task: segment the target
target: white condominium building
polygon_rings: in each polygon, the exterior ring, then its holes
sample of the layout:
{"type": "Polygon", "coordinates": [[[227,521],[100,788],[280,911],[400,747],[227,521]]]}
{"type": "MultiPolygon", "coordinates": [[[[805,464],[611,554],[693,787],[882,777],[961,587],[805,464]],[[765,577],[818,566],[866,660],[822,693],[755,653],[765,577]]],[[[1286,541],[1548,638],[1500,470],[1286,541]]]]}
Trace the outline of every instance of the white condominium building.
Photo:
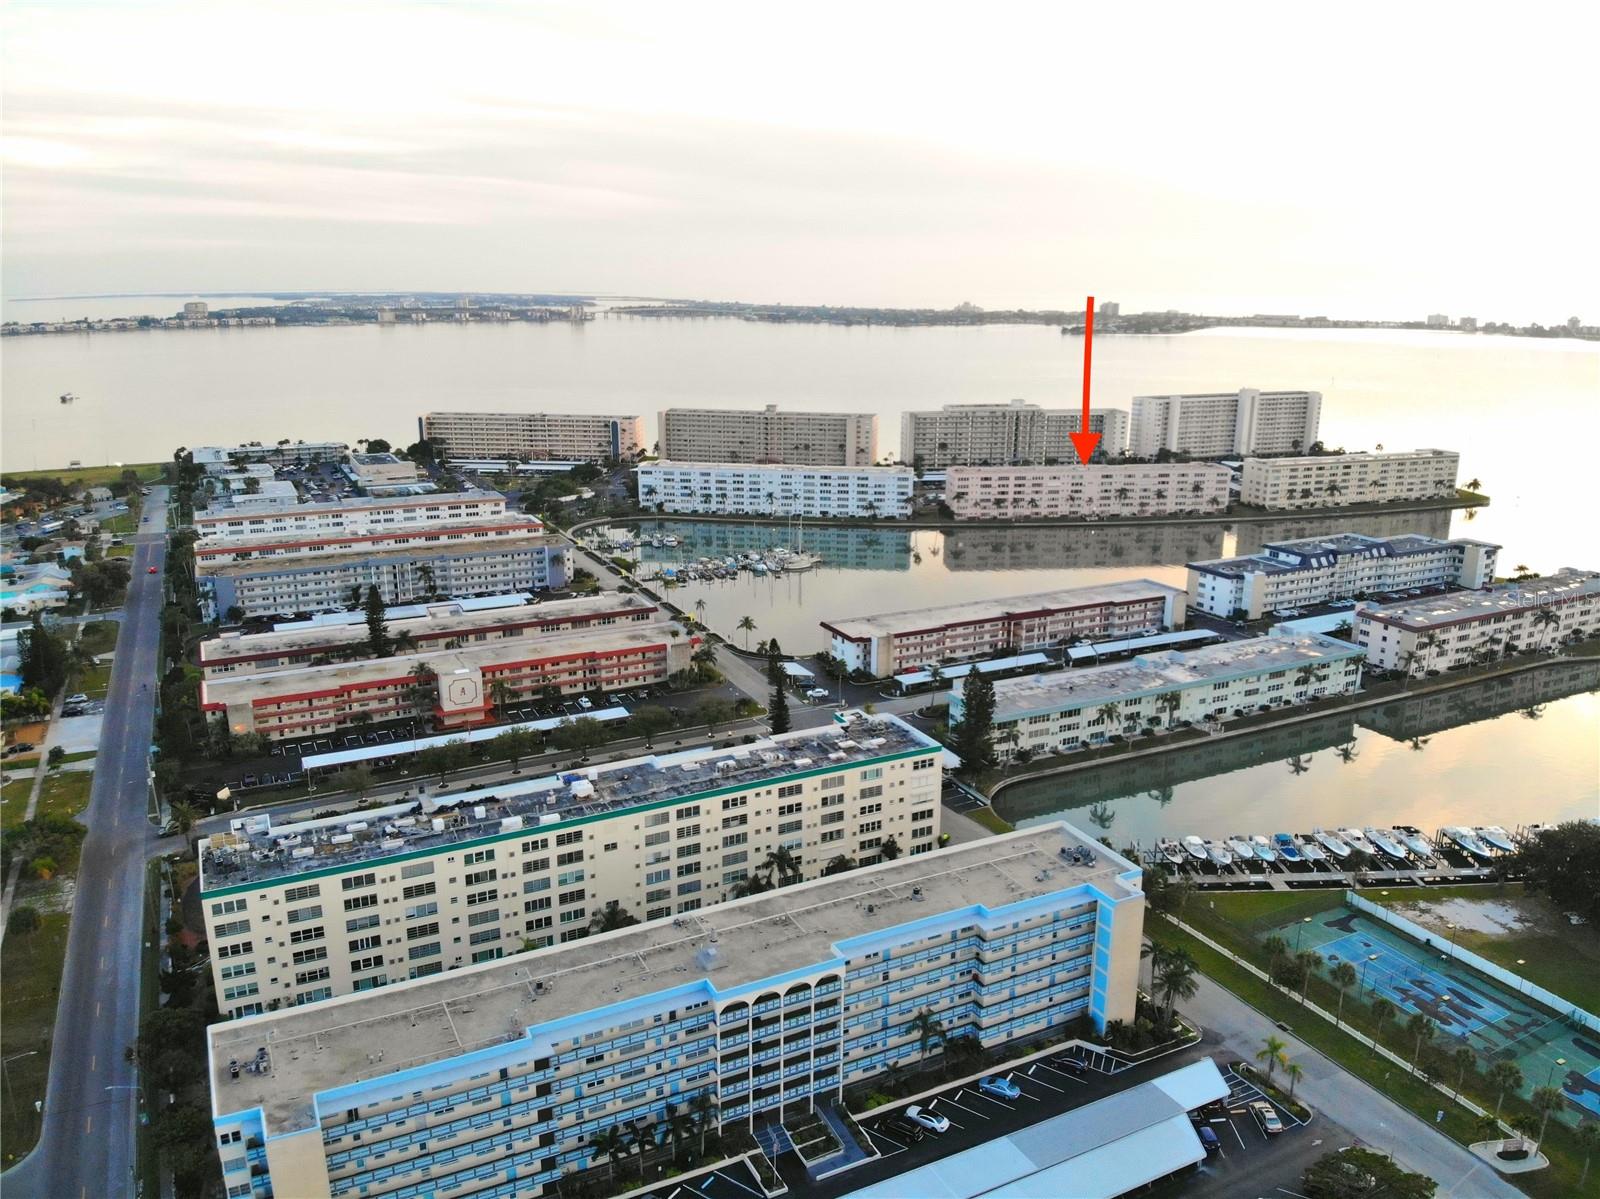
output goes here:
{"type": "MultiPolygon", "coordinates": [[[[630,627],[668,619],[662,609],[639,594],[604,593],[534,604],[527,593],[389,607],[384,611],[388,637],[401,652],[461,648],[492,641],[513,640],[523,644],[548,634],[611,627],[630,627]]],[[[206,679],[267,673],[371,656],[365,612],[359,609],[325,614],[306,620],[280,623],[265,632],[228,631],[200,643],[197,663],[206,679]]]]}
{"type": "Polygon", "coordinates": [[[200,683],[199,707],[208,717],[222,716],[234,734],[259,734],[271,740],[324,735],[371,722],[417,719],[421,728],[448,732],[504,720],[506,710],[554,689],[563,696],[593,694],[661,684],[688,667],[701,640],[677,624],[663,621],[649,624],[555,632],[528,638],[513,637],[378,658],[209,676],[200,683]]]}
{"type": "Polygon", "coordinates": [[[915,476],[910,467],[836,467],[663,461],[636,467],[640,504],[667,513],[689,513],[824,517],[904,517],[910,515],[915,476]]]}
{"type": "Polygon", "coordinates": [[[832,638],[830,652],[851,671],[864,670],[878,678],[939,664],[1025,652],[1079,640],[1127,636],[1182,627],[1186,615],[1183,591],[1144,579],[912,610],[821,623],[832,638]]]}
{"type": "Polygon", "coordinates": [[[464,597],[559,589],[569,582],[569,542],[543,533],[539,522],[517,515],[498,515],[470,523],[411,525],[379,532],[356,532],[323,536],[273,534],[203,539],[194,544],[196,583],[207,620],[329,612],[358,606],[369,587],[376,587],[386,606],[441,595],[464,597]]]}
{"type": "Polygon", "coordinates": [[[659,457],[682,462],[739,462],[845,466],[872,466],[877,459],[877,418],[875,414],[780,411],[775,404],[759,410],[674,408],[661,411],[659,457]]]}
{"type": "Polygon", "coordinates": [[[1225,466],[1207,463],[1074,464],[1045,466],[965,466],[949,468],[946,473],[946,501],[957,519],[1019,519],[1070,516],[1111,517],[1221,512],[1228,505],[1231,474],[1225,466]]]}
{"type": "MultiPolygon", "coordinates": [[[[1076,461],[1076,451],[1069,435],[1080,431],[1081,409],[1048,409],[1017,399],[1005,404],[953,404],[934,410],[907,412],[902,418],[901,461],[932,470],[957,465],[1043,464],[1054,461],[1076,461]]],[[[1090,408],[1090,431],[1103,434],[1098,449],[1113,459],[1126,451],[1128,443],[1128,413],[1120,408],[1090,408]]]]}
{"type": "Polygon", "coordinates": [[[1273,611],[1367,596],[1373,593],[1427,587],[1482,588],[1493,581],[1499,545],[1468,539],[1442,540],[1416,534],[1382,537],[1346,533],[1266,544],[1258,554],[1188,563],[1188,592],[1192,606],[1225,619],[1241,612],[1251,621],[1273,611]]]}
{"type": "Polygon", "coordinates": [[[523,949],[586,937],[592,917],[615,904],[643,921],[687,914],[735,896],[752,874],[770,875],[768,855],[787,850],[798,878],[816,878],[837,857],[865,863],[884,857],[932,851],[939,833],[942,745],[898,719],[851,713],[845,723],[783,734],[732,749],[707,748],[658,754],[486,786],[329,818],[274,826],[267,815],[236,819],[230,832],[200,840],[200,886],[219,1005],[231,1017],[282,1004],[305,1004],[499,958],[523,949]]]}
{"type": "Polygon", "coordinates": [[[1134,397],[1128,452],[1139,457],[1156,457],[1162,450],[1208,458],[1263,454],[1286,454],[1306,451],[1318,440],[1321,394],[1313,391],[1262,391],[1248,387],[1234,393],[1134,397]]]}
{"type": "Polygon", "coordinates": [[[348,475],[362,488],[381,488],[417,484],[423,477],[416,463],[392,453],[353,453],[349,459],[348,475]]]}
{"type": "MultiPolygon", "coordinates": [[[[1305,703],[1323,696],[1354,693],[1360,686],[1362,649],[1324,635],[1276,633],[1192,650],[1171,650],[1138,656],[1129,662],[1071,669],[995,682],[993,741],[1000,760],[1011,760],[1021,749],[1035,755],[1069,752],[1114,736],[1127,736],[1147,727],[1167,727],[1177,722],[1218,721],[1272,707],[1305,703]]],[[[963,709],[965,680],[959,680],[950,695],[950,721],[958,725],[963,709]]]]}
{"type": "Polygon", "coordinates": [[[250,462],[291,463],[298,464],[341,461],[350,449],[342,442],[299,442],[266,445],[258,442],[234,446],[196,447],[190,451],[193,462],[208,471],[231,469],[234,464],[250,462]]]}
{"type": "Polygon", "coordinates": [[[421,437],[441,447],[447,459],[490,458],[559,461],[623,460],[632,458],[645,449],[642,418],[636,416],[566,413],[519,413],[433,412],[419,418],[421,437]]]}
{"type": "Polygon", "coordinates": [[[971,1036],[990,1051],[1048,1036],[1087,1016],[1096,1028],[1133,1019],[1145,903],[1139,867],[1070,826],[1055,823],[861,869],[432,978],[213,1026],[208,1031],[212,1107],[225,1189],[233,1196],[536,1197],[571,1191],[571,1172],[606,1169],[596,1138],[620,1128],[657,1141],[685,1110],[701,1110],[717,1130],[753,1129],[758,1118],[798,1118],[856,1085],[924,1056],[914,1017],[926,1010],[950,1036],[971,1036]]]}
{"type": "Polygon", "coordinates": [[[506,497],[494,492],[465,492],[402,497],[353,499],[335,502],[297,504],[260,513],[244,513],[232,507],[196,512],[193,523],[197,536],[203,539],[277,535],[314,535],[372,531],[426,525],[464,523],[505,514],[506,497]]]}
{"type": "Polygon", "coordinates": [[[1374,666],[1415,675],[1442,671],[1523,649],[1544,648],[1600,630],[1600,573],[1569,568],[1547,577],[1494,585],[1485,591],[1461,592],[1423,600],[1378,606],[1360,605],[1354,614],[1355,638],[1374,666]]]}
{"type": "Polygon", "coordinates": [[[1455,496],[1460,454],[1440,449],[1420,449],[1411,451],[1360,453],[1279,458],[1247,458],[1243,463],[1241,499],[1246,504],[1267,509],[1307,509],[1449,497],[1455,496]]]}

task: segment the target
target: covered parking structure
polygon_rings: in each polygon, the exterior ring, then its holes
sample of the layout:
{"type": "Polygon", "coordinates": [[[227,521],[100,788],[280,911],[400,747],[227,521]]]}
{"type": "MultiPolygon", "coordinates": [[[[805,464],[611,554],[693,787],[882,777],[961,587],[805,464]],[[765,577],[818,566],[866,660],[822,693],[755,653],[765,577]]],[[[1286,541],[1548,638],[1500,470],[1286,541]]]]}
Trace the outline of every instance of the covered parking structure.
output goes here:
{"type": "Polygon", "coordinates": [[[928,1199],[976,1199],[980,1196],[1008,1199],[1112,1199],[1201,1161],[1207,1156],[1187,1113],[1228,1096],[1229,1087],[1215,1063],[1207,1057],[1161,1077],[1010,1134],[850,1193],[843,1199],[897,1199],[913,1195],[928,1199]]]}
{"type": "MultiPolygon", "coordinates": [[[[301,765],[308,775],[314,770],[337,769],[363,762],[418,753],[431,748],[454,743],[472,744],[492,740],[502,734],[512,731],[548,732],[572,720],[572,715],[515,723],[476,728],[460,732],[401,739],[392,742],[360,746],[304,756],[301,765]]],[[[578,713],[583,717],[605,722],[626,719],[630,713],[626,707],[615,706],[578,713]]]]}
{"type": "Polygon", "coordinates": [[[933,670],[914,670],[895,675],[892,681],[903,693],[938,682],[949,682],[966,676],[974,671],[987,675],[1000,675],[1015,671],[1032,671],[1054,666],[1055,660],[1043,653],[1031,652],[1025,654],[972,663],[966,663],[939,668],[936,676],[933,670]]]}
{"type": "Polygon", "coordinates": [[[1225,639],[1219,634],[1205,629],[1194,629],[1163,633],[1145,637],[1101,642],[1070,647],[1067,652],[1067,659],[1074,665],[1097,662],[1105,658],[1157,649],[1167,649],[1183,646],[1194,647],[1225,639]]]}

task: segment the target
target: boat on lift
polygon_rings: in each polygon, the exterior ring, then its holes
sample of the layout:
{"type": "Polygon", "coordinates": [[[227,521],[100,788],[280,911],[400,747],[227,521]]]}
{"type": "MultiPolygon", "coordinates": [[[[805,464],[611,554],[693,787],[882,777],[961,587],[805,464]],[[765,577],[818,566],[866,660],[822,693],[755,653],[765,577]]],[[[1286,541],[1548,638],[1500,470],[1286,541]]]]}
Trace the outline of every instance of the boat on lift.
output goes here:
{"type": "Polygon", "coordinates": [[[1299,841],[1297,846],[1305,861],[1314,865],[1325,863],[1328,857],[1327,851],[1313,839],[1304,839],[1299,841]]]}
{"type": "Polygon", "coordinates": [[[1196,835],[1189,835],[1182,838],[1182,847],[1192,858],[1202,862],[1206,861],[1208,856],[1205,844],[1202,838],[1196,835]]]}
{"type": "Polygon", "coordinates": [[[1247,836],[1241,835],[1235,835],[1227,838],[1226,843],[1233,853],[1242,860],[1248,862],[1255,858],[1254,850],[1247,836]]]}
{"type": "Polygon", "coordinates": [[[1225,867],[1231,864],[1233,855],[1226,846],[1214,840],[1209,840],[1204,843],[1207,855],[1211,862],[1219,868],[1225,867]]]}
{"type": "Polygon", "coordinates": [[[680,543],[679,538],[674,535],[668,534],[662,538],[662,544],[666,547],[670,548],[677,547],[680,543]]]}
{"type": "Polygon", "coordinates": [[[1351,846],[1335,833],[1329,832],[1319,827],[1313,830],[1313,837],[1318,844],[1337,860],[1347,857],[1351,852],[1351,846]]]}
{"type": "Polygon", "coordinates": [[[1257,834],[1250,838],[1251,847],[1256,857],[1265,862],[1271,862],[1276,860],[1278,856],[1271,843],[1265,836],[1257,834]]]}
{"type": "Polygon", "coordinates": [[[1479,839],[1492,849],[1507,853],[1514,852],[1516,847],[1514,843],[1504,829],[1499,826],[1480,826],[1476,830],[1479,839]]]}
{"type": "Polygon", "coordinates": [[[1375,846],[1367,839],[1361,830],[1353,828],[1343,828],[1339,830],[1339,834],[1350,846],[1352,850],[1374,857],[1378,856],[1379,852],[1375,846]]]}
{"type": "Polygon", "coordinates": [[[1273,835],[1272,840],[1273,846],[1285,862],[1299,862],[1305,860],[1297,844],[1292,836],[1284,831],[1273,835]]]}
{"type": "Polygon", "coordinates": [[[1474,830],[1465,826],[1446,826],[1441,831],[1444,836],[1469,855],[1482,860],[1490,860],[1493,856],[1492,851],[1480,840],[1474,830]]]}
{"type": "Polygon", "coordinates": [[[1392,830],[1374,827],[1367,827],[1363,830],[1366,838],[1387,856],[1400,861],[1407,861],[1408,853],[1392,830]]]}
{"type": "Polygon", "coordinates": [[[1434,859],[1437,855],[1436,849],[1430,840],[1418,830],[1410,827],[1395,827],[1395,834],[1410,852],[1414,856],[1422,860],[1434,859]]]}
{"type": "Polygon", "coordinates": [[[1185,850],[1178,842],[1168,838],[1162,838],[1157,841],[1157,850],[1160,857],[1173,866],[1181,865],[1185,857],[1185,850]]]}

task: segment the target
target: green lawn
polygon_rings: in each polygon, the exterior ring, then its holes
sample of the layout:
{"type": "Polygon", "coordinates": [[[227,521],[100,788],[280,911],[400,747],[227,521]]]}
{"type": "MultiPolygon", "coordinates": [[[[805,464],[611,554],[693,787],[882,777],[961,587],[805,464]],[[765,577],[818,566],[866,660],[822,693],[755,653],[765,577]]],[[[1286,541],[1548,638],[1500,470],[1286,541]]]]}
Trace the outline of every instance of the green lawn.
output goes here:
{"type": "Polygon", "coordinates": [[[28,478],[49,477],[61,478],[64,482],[86,486],[107,485],[120,479],[124,471],[130,469],[137,472],[141,481],[147,483],[161,480],[164,463],[148,463],[50,469],[14,472],[5,472],[5,479],[24,483],[28,478]]]}
{"type": "Polygon", "coordinates": [[[111,652],[117,643],[120,626],[119,622],[113,620],[88,622],[81,627],[78,642],[91,653],[100,654],[111,652]]]}
{"type": "Polygon", "coordinates": [[[5,782],[0,791],[0,828],[9,828],[22,823],[33,782],[31,777],[15,778],[5,782]]]}
{"type": "MultiPolygon", "coordinates": [[[[6,1088],[0,1094],[0,1161],[8,1167],[32,1149],[39,1132],[40,1118],[34,1112],[34,1101],[44,1099],[51,1042],[70,916],[63,913],[44,915],[39,930],[28,936],[6,935],[0,955],[0,1051],[8,1061],[5,1072],[6,1088]]],[[[18,904],[25,902],[26,895],[19,895],[18,904]]]]}
{"type": "Polygon", "coordinates": [[[112,665],[108,663],[87,668],[80,672],[77,679],[77,688],[91,698],[104,698],[108,691],[112,665]]]}
{"type": "Polygon", "coordinates": [[[51,774],[44,782],[36,815],[48,814],[70,817],[75,816],[88,806],[92,786],[93,772],[81,771],[71,772],[59,771],[51,774]]]}
{"type": "Polygon", "coordinates": [[[990,807],[983,807],[965,814],[976,823],[995,834],[1003,834],[1013,831],[1013,826],[1002,818],[990,807]]]}
{"type": "MultiPolygon", "coordinates": [[[[1544,918],[1541,928],[1494,934],[1461,929],[1454,934],[1456,943],[1591,1012],[1600,1012],[1600,933],[1589,927],[1565,925],[1561,916],[1541,898],[1526,896],[1521,883],[1486,887],[1430,888],[1425,895],[1395,892],[1388,895],[1364,891],[1365,898],[1401,910],[1409,903],[1462,899],[1511,902],[1544,918]]],[[[1416,914],[1403,911],[1399,914],[1416,920],[1416,914]]]]}

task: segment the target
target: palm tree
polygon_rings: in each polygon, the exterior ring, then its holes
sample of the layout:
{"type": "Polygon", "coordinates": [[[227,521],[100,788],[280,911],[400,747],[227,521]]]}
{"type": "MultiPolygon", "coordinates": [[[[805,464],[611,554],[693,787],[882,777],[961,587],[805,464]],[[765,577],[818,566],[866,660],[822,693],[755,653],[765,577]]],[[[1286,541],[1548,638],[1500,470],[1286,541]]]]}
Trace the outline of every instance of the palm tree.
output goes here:
{"type": "Polygon", "coordinates": [[[1534,1089],[1530,1098],[1530,1103],[1541,1115],[1538,1139],[1538,1143],[1542,1144],[1550,1115],[1564,1106],[1566,1101],[1561,1090],[1555,1087],[1545,1086],[1534,1089]]]}
{"type": "Polygon", "coordinates": [[[1477,1056],[1474,1050],[1464,1044],[1457,1047],[1451,1054],[1451,1060],[1458,1068],[1458,1077],[1456,1086],[1454,1090],[1454,1097],[1459,1098],[1463,1083],[1466,1070],[1475,1064],[1477,1056]]]}
{"type": "Polygon", "coordinates": [[[638,924],[638,918],[626,908],[622,907],[618,901],[612,900],[594,912],[589,925],[591,932],[600,933],[613,931],[638,924]]]}
{"type": "Polygon", "coordinates": [[[1348,764],[1359,756],[1355,741],[1351,741],[1340,746],[1336,747],[1335,751],[1341,762],[1348,764]]]}
{"type": "Polygon", "coordinates": [[[1560,616],[1556,611],[1550,608],[1539,608],[1532,614],[1531,623],[1536,631],[1560,625],[1560,616]]]}
{"type": "Polygon", "coordinates": [[[839,874],[855,868],[858,864],[856,859],[847,855],[841,854],[832,858],[822,871],[822,875],[829,876],[839,874]]]}
{"type": "Polygon", "coordinates": [[[508,682],[503,678],[494,678],[489,685],[489,692],[491,700],[495,707],[503,713],[510,705],[514,697],[514,693],[508,682]]]}
{"type": "Polygon", "coordinates": [[[937,1041],[942,1049],[946,1041],[946,1031],[942,1021],[928,1009],[922,1009],[913,1017],[908,1026],[908,1031],[918,1035],[921,1058],[926,1057],[933,1042],[937,1041]]]}
{"type": "Polygon", "coordinates": [[[1342,494],[1344,490],[1341,485],[1336,482],[1330,481],[1325,488],[1326,495],[1335,496],[1342,494]]]}
{"type": "Polygon", "coordinates": [[[608,1158],[610,1163],[611,1177],[615,1178],[617,1162],[628,1155],[629,1147],[627,1140],[617,1125],[611,1125],[603,1128],[594,1135],[591,1144],[591,1163],[603,1156],[608,1158]]]}
{"type": "Polygon", "coordinates": [[[900,856],[902,851],[896,838],[891,835],[884,840],[878,848],[879,856],[885,861],[894,861],[900,856]]]}
{"type": "Polygon", "coordinates": [[[1292,774],[1297,777],[1309,771],[1310,765],[1310,759],[1302,755],[1297,755],[1287,760],[1287,764],[1291,770],[1292,774]]]}
{"type": "Polygon", "coordinates": [[[394,636],[394,648],[397,653],[405,653],[414,652],[417,646],[416,637],[410,632],[404,630],[394,636]]]}
{"type": "Polygon", "coordinates": [[[1408,743],[1410,749],[1414,752],[1421,752],[1431,740],[1430,737],[1412,737],[1408,743]]]}
{"type": "Polygon", "coordinates": [[[699,1139],[699,1153],[703,1159],[705,1152],[705,1137],[714,1116],[721,1114],[714,1099],[708,1090],[702,1090],[694,1094],[689,1101],[689,1110],[696,1122],[699,1139]]]}
{"type": "Polygon", "coordinates": [[[1339,988],[1339,1001],[1336,1013],[1336,1028],[1342,1023],[1342,1007],[1348,987],[1358,982],[1358,975],[1353,965],[1345,961],[1341,961],[1334,966],[1330,973],[1331,981],[1339,988]]]}
{"type": "Polygon", "coordinates": [[[1269,1035],[1262,1041],[1262,1047],[1255,1055],[1256,1061],[1265,1063],[1267,1070],[1267,1080],[1270,1085],[1275,1067],[1287,1063],[1286,1051],[1287,1043],[1274,1035],[1269,1035]]]}
{"type": "Polygon", "coordinates": [[[1310,979],[1323,964],[1324,960],[1322,956],[1313,950],[1307,949],[1296,954],[1295,961],[1297,968],[1300,972],[1302,980],[1301,1000],[1303,1006],[1305,1002],[1310,979]]]}
{"type": "Polygon", "coordinates": [[[753,618],[748,615],[744,615],[739,621],[737,625],[738,629],[746,634],[746,644],[747,652],[749,649],[749,634],[755,630],[757,626],[753,618]]]}
{"type": "Polygon", "coordinates": [[[1486,1073],[1486,1082],[1497,1091],[1497,1102],[1493,1117],[1498,1121],[1505,1093],[1509,1091],[1518,1091],[1524,1084],[1524,1075],[1514,1060],[1499,1060],[1490,1065],[1486,1073]]]}
{"type": "Polygon", "coordinates": [[[709,603],[702,597],[697,599],[694,604],[697,622],[704,626],[704,613],[709,603]]]}
{"type": "Polygon", "coordinates": [[[1424,1042],[1432,1042],[1437,1031],[1437,1025],[1423,1013],[1417,1012],[1408,1020],[1406,1026],[1407,1032],[1414,1036],[1415,1040],[1413,1061],[1411,1065],[1412,1074],[1417,1073],[1420,1051],[1424,1042]]]}
{"type": "Polygon", "coordinates": [[[423,594],[434,595],[436,584],[435,570],[431,564],[424,562],[416,567],[417,576],[422,585],[423,594]]]}
{"type": "Polygon", "coordinates": [[[1284,1066],[1286,1076],[1289,1080],[1288,1097],[1291,1101],[1295,1090],[1295,1085],[1304,1072],[1303,1068],[1298,1062],[1288,1061],[1284,1066]]]}
{"type": "Polygon", "coordinates": [[[1262,950],[1266,955],[1269,963],[1268,971],[1269,975],[1275,974],[1281,961],[1289,955],[1289,947],[1285,938],[1277,934],[1272,934],[1263,939],[1262,950]]]}
{"type": "Polygon", "coordinates": [[[1166,715],[1168,729],[1172,727],[1175,721],[1175,715],[1181,705],[1181,696],[1177,691],[1163,692],[1155,698],[1155,706],[1166,715]]]}
{"type": "Polygon", "coordinates": [[[772,883],[769,876],[758,871],[754,871],[745,878],[735,883],[730,892],[730,898],[743,898],[758,894],[772,889],[772,883]]]}
{"type": "Polygon", "coordinates": [[[768,853],[763,865],[763,869],[776,874],[779,886],[785,885],[789,882],[798,879],[801,873],[801,867],[791,851],[786,847],[781,845],[768,853]]]}
{"type": "Polygon", "coordinates": [[[1381,1039],[1381,1032],[1384,1024],[1395,1015],[1396,1009],[1393,1003],[1380,995],[1370,1004],[1370,1011],[1374,1021],[1373,1048],[1374,1054],[1381,1039]]]}
{"type": "Polygon", "coordinates": [[[1474,477],[1466,482],[1464,485],[1467,490],[1476,492],[1481,490],[1482,484],[1480,478],[1474,477]]]}
{"type": "Polygon", "coordinates": [[[1576,1138],[1579,1146],[1584,1152],[1584,1164],[1578,1188],[1581,1193],[1585,1186],[1592,1156],[1596,1150],[1600,1148],[1600,1121],[1586,1120],[1577,1129],[1576,1138]]]}
{"type": "Polygon", "coordinates": [[[1122,710],[1119,702],[1112,701],[1103,705],[1096,710],[1097,715],[1115,730],[1122,710]]]}
{"type": "Polygon", "coordinates": [[[1161,963],[1159,975],[1153,979],[1163,997],[1165,1010],[1164,1026],[1171,1027],[1176,1001],[1192,999],[1198,992],[1196,963],[1186,950],[1180,947],[1175,949],[1161,963]]]}

